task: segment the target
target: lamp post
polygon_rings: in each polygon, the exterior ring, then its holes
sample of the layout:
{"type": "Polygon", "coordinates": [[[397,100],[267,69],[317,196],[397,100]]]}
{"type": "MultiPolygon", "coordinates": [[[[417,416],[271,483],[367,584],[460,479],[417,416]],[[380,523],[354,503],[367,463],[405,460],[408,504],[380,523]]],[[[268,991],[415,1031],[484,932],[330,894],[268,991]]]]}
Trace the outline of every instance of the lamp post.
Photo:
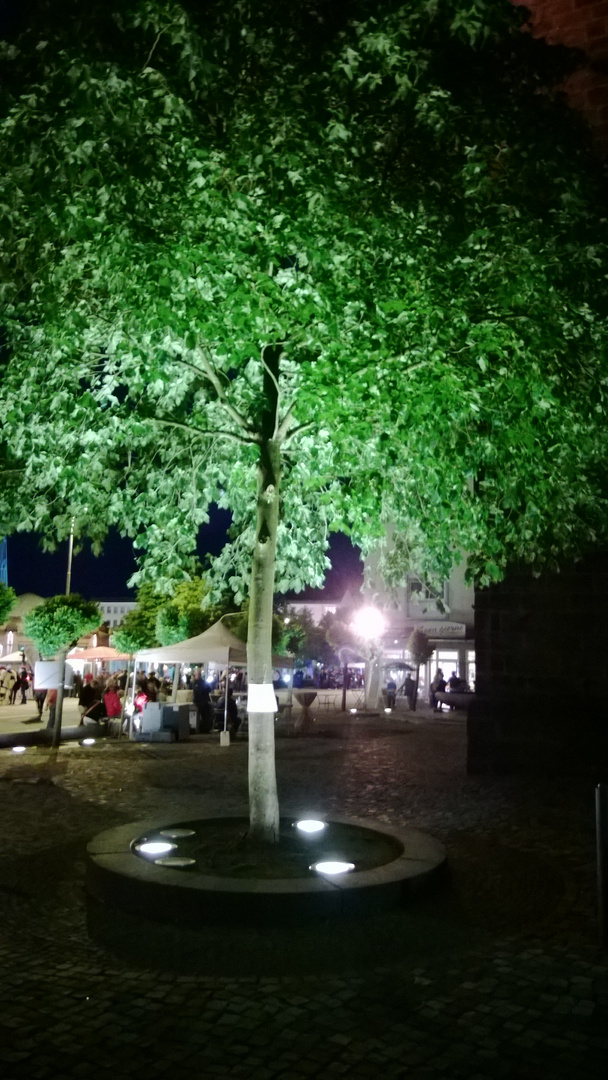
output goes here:
{"type": "Polygon", "coordinates": [[[380,690],[380,663],[382,655],[382,647],[381,640],[387,622],[381,612],[376,608],[369,606],[361,609],[356,613],[351,623],[351,628],[356,635],[367,643],[368,653],[366,665],[365,690],[366,708],[370,710],[377,709],[380,690]]]}
{"type": "Polygon", "coordinates": [[[71,589],[72,564],[75,518],[72,516],[69,536],[67,569],[65,595],[69,597],[71,589]]]}

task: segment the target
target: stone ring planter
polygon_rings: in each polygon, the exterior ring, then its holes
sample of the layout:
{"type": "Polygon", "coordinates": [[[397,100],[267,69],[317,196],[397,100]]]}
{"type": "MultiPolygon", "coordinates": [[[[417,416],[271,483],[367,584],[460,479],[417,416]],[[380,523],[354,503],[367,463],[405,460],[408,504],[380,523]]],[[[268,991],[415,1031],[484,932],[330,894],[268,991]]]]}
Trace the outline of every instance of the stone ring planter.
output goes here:
{"type": "MultiPolygon", "coordinates": [[[[216,828],[226,822],[247,829],[247,819],[232,816],[174,822],[156,819],[137,822],[98,834],[88,845],[86,889],[91,900],[108,911],[143,918],[148,922],[172,925],[196,930],[211,923],[231,923],[240,925],[273,924],[320,917],[340,917],[387,910],[399,906],[407,894],[413,892],[440,870],[446,859],[445,849],[437,840],[416,829],[379,826],[367,820],[334,817],[327,821],[327,835],[323,840],[310,838],[310,864],[323,856],[348,858],[349,836],[357,848],[368,852],[359,869],[337,876],[327,876],[308,869],[306,850],[294,877],[255,877],[255,867],[242,867],[219,874],[203,872],[197,867],[197,844],[207,828],[216,828]],[[185,866],[162,865],[138,853],[137,845],[144,841],[166,840],[160,833],[177,832],[195,833],[171,839],[175,846],[168,855],[185,859],[185,866]],[[380,861],[374,866],[374,851],[380,861]]],[[[281,819],[281,831],[294,828],[296,819],[281,819]]]]}

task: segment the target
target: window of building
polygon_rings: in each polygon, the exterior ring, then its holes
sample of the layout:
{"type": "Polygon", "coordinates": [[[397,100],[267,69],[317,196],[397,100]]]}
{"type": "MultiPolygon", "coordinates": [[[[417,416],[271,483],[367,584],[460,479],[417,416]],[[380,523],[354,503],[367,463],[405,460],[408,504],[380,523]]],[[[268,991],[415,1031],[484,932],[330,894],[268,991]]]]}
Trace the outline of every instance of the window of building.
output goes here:
{"type": "Polygon", "coordinates": [[[448,600],[448,587],[446,581],[440,590],[433,589],[416,577],[411,576],[407,578],[406,591],[406,615],[411,618],[429,617],[434,618],[445,616],[448,600]]]}

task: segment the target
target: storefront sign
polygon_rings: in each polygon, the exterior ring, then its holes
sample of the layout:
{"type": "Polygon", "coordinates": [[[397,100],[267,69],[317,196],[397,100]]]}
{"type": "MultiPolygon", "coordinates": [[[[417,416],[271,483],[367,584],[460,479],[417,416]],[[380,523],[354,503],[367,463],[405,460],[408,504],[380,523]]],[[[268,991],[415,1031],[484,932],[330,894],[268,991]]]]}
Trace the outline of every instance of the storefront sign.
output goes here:
{"type": "Polygon", "coordinates": [[[416,624],[414,628],[423,631],[430,639],[447,638],[466,638],[466,625],[454,622],[433,621],[424,623],[422,622],[416,624]]]}

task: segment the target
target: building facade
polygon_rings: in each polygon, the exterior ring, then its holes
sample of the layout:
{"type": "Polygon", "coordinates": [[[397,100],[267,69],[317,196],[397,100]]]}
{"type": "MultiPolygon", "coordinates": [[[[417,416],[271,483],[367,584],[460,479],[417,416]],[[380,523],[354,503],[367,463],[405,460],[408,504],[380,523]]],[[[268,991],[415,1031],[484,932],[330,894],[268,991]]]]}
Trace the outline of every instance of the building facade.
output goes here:
{"type": "Polygon", "coordinates": [[[137,606],[136,601],[132,601],[123,599],[115,599],[111,600],[96,600],[103,614],[103,621],[108,627],[110,631],[121,623],[125,615],[137,606]]]}

